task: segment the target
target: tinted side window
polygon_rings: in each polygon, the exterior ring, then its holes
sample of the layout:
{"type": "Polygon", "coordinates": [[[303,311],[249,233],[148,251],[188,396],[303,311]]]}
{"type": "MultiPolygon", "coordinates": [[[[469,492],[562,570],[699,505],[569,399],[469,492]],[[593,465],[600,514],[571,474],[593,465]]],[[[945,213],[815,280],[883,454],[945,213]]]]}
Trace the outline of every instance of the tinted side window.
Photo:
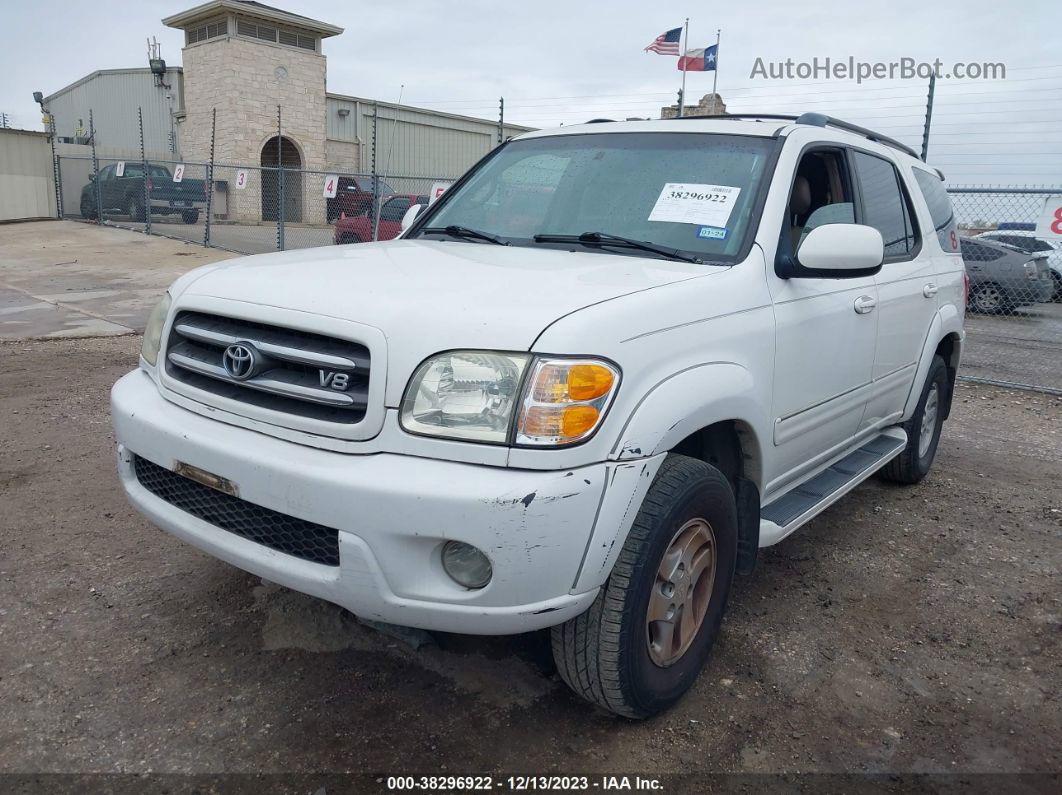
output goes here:
{"type": "Polygon", "coordinates": [[[884,243],[885,257],[904,258],[911,254],[917,246],[910,207],[901,190],[898,173],[893,165],[887,160],[860,152],[853,152],[863,204],[863,214],[862,223],[877,228],[881,233],[884,243]]]}
{"type": "Polygon", "coordinates": [[[1004,252],[996,248],[982,245],[967,239],[961,239],[961,253],[964,260],[971,262],[987,262],[999,259],[1004,255],[1004,252]]]}
{"type": "Polygon", "coordinates": [[[385,203],[381,210],[381,220],[400,221],[403,217],[405,213],[411,205],[410,199],[404,197],[392,199],[385,203]]]}
{"type": "Polygon", "coordinates": [[[913,168],[916,181],[929,209],[931,218],[943,251],[950,252],[956,251],[956,222],[950,198],[941,179],[936,175],[918,168],[913,168]]]}

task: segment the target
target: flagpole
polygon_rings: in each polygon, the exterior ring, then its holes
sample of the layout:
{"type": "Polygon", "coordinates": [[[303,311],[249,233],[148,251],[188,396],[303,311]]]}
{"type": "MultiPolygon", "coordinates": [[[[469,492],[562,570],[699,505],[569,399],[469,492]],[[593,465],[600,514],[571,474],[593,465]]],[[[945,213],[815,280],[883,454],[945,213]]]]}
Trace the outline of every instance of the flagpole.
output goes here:
{"type": "Polygon", "coordinates": [[[685,97],[687,62],[685,58],[686,50],[688,47],[688,25],[689,19],[686,17],[684,27],[684,42],[680,52],[680,57],[683,63],[682,76],[682,82],[678,107],[678,117],[680,118],[684,116],[685,97]]]}
{"type": "Polygon", "coordinates": [[[721,29],[717,29],[717,36],[715,68],[713,71],[713,85],[712,108],[712,115],[716,115],[717,91],[716,92],[717,85],[718,67],[721,36],[721,29]]]}

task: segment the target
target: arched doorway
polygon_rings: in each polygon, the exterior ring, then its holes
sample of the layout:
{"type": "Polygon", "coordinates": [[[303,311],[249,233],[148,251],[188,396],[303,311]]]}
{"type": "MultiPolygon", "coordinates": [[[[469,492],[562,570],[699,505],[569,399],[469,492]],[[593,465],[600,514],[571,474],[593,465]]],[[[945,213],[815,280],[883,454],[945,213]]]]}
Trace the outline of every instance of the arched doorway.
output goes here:
{"type": "Polygon", "coordinates": [[[292,140],[284,136],[274,136],[268,140],[262,148],[260,162],[263,167],[261,183],[261,199],[262,221],[277,221],[279,214],[279,207],[283,204],[285,221],[301,222],[303,197],[301,168],[302,162],[298,149],[292,140]],[[284,173],[283,188],[283,198],[281,199],[281,185],[278,175],[278,157],[284,173]]]}

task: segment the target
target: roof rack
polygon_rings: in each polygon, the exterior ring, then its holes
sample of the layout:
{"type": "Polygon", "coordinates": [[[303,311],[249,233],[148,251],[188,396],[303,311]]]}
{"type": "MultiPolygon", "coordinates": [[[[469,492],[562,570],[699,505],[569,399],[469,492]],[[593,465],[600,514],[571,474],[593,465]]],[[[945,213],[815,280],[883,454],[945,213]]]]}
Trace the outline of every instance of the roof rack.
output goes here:
{"type": "Polygon", "coordinates": [[[798,116],[783,114],[757,113],[689,116],[678,117],[682,119],[729,119],[738,120],[753,119],[782,120],[791,121],[797,124],[803,124],[820,127],[833,127],[860,135],[868,139],[897,149],[916,158],[921,159],[913,149],[891,137],[885,136],[871,130],[821,113],[806,112],[798,116]]]}

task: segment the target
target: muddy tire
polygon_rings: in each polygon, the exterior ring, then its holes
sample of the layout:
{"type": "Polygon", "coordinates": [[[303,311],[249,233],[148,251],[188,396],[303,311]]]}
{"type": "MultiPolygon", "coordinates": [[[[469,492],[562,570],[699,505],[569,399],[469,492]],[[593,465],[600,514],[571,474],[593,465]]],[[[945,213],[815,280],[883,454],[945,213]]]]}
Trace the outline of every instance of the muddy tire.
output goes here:
{"type": "Polygon", "coordinates": [[[940,356],[934,356],[916,410],[910,419],[902,426],[908,436],[908,443],[902,452],[878,472],[881,479],[895,483],[911,485],[919,482],[927,475],[932,465],[939,441],[949,391],[951,387],[945,362],[940,356]]]}
{"type": "Polygon", "coordinates": [[[553,654],[561,677],[578,695],[618,715],[639,719],[659,713],[677,702],[693,684],[707,658],[720,627],[735,569],[738,525],[733,490],[720,471],[698,459],[672,454],[666,458],[645,498],[611,574],[588,611],[552,629],[553,654]]]}

